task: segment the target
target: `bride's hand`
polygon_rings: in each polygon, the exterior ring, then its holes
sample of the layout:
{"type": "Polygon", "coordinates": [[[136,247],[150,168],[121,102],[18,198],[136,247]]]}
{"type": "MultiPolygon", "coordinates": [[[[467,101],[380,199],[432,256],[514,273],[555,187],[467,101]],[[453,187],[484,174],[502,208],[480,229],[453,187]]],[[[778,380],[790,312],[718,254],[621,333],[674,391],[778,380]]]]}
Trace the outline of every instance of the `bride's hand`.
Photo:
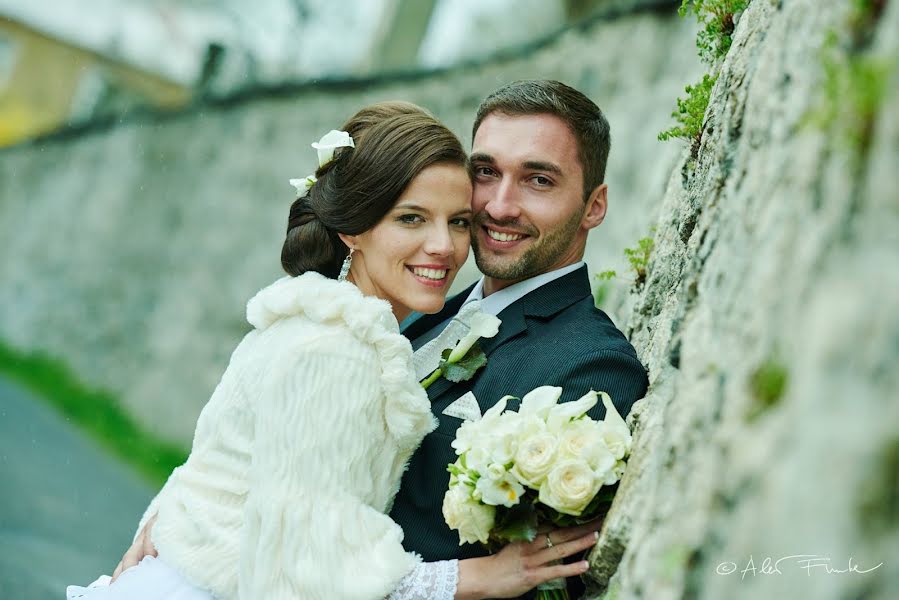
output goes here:
{"type": "Polygon", "coordinates": [[[151,532],[157,517],[153,516],[146,524],[143,529],[126,552],[124,556],[116,568],[112,576],[113,583],[123,571],[138,564],[143,558],[149,555],[156,557],[158,553],[151,540],[151,532]]]}
{"type": "Polygon", "coordinates": [[[496,555],[480,558],[461,560],[459,564],[459,578],[455,600],[471,600],[485,598],[513,598],[522,595],[542,583],[560,577],[569,577],[582,574],[589,568],[585,560],[567,564],[553,564],[554,562],[576,554],[593,546],[596,542],[601,521],[597,520],[583,525],[539,534],[530,542],[517,542],[507,545],[496,555]],[[551,540],[551,546],[547,542],[547,535],[551,540]]]}

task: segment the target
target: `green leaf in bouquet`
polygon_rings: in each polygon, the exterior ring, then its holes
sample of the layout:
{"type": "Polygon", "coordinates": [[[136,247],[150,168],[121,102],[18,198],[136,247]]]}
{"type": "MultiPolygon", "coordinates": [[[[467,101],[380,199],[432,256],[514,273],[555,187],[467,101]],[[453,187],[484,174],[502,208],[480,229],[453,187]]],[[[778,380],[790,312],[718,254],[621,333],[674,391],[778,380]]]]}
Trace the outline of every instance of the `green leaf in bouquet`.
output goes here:
{"type": "Polygon", "coordinates": [[[456,383],[469,380],[473,377],[477,370],[487,364],[487,358],[477,342],[475,343],[463,357],[462,359],[455,363],[451,363],[446,361],[451,351],[448,349],[443,352],[443,359],[440,363],[439,367],[443,372],[443,376],[450,381],[456,383]]]}
{"type": "Polygon", "coordinates": [[[510,508],[501,511],[498,506],[496,523],[490,535],[507,542],[522,541],[532,541],[538,533],[538,515],[533,504],[523,497],[520,503],[510,508]]]}

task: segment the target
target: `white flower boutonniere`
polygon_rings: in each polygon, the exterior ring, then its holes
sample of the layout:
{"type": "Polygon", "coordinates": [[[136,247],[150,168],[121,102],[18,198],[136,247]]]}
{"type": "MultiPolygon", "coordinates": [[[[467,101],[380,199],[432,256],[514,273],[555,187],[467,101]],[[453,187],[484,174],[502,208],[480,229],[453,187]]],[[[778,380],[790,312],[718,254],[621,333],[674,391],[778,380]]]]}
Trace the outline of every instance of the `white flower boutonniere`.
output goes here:
{"type": "Polygon", "coordinates": [[[465,381],[471,379],[477,370],[486,364],[487,358],[477,341],[482,338],[491,338],[497,335],[501,321],[497,317],[482,312],[478,312],[472,315],[469,332],[460,340],[454,348],[444,350],[439,366],[426,378],[420,383],[426,389],[441,376],[453,382],[465,381]]]}

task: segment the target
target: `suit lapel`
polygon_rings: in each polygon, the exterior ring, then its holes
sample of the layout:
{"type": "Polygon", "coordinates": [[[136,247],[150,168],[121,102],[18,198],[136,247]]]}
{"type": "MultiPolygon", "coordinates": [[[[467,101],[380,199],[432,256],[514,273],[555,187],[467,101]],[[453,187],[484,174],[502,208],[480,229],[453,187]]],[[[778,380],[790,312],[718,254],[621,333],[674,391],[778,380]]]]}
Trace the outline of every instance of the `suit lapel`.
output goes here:
{"type": "Polygon", "coordinates": [[[502,321],[497,335],[492,338],[488,338],[479,340],[479,344],[489,358],[490,354],[507,342],[525,332],[527,328],[525,317],[520,300],[513,303],[507,307],[496,316],[502,321]]]}
{"type": "Polygon", "coordinates": [[[551,318],[566,308],[591,294],[586,266],[548,283],[527,294],[500,312],[498,316],[502,322],[497,337],[481,340],[480,345],[488,356],[502,345],[528,330],[527,317],[545,319],[551,318]]]}
{"type": "Polygon", "coordinates": [[[563,310],[591,295],[589,279],[586,265],[555,280],[550,282],[521,299],[523,312],[526,316],[550,319],[563,310]]]}
{"type": "MultiPolygon", "coordinates": [[[[521,335],[526,335],[529,328],[527,318],[548,319],[591,294],[586,265],[571,273],[567,274],[536,289],[511,304],[498,314],[501,324],[497,335],[492,338],[482,339],[478,341],[488,358],[488,364],[483,368],[488,370],[490,356],[501,346],[521,335]]],[[[429,398],[433,401],[455,386],[471,385],[471,381],[456,384],[442,377],[430,386],[427,391],[429,398]]],[[[458,295],[467,298],[469,290],[458,295]]],[[[480,377],[481,371],[475,377],[480,377]]]]}

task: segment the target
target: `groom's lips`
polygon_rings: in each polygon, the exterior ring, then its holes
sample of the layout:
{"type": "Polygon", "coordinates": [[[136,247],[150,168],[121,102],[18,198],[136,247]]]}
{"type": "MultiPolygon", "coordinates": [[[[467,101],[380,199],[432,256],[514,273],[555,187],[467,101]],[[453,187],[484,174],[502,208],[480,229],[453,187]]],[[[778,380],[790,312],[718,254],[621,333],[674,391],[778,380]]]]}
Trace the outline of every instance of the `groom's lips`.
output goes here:
{"type": "Polygon", "coordinates": [[[481,226],[481,237],[484,244],[489,248],[497,250],[504,250],[512,248],[522,243],[530,237],[528,234],[510,229],[488,225],[481,226]],[[514,236],[521,236],[517,239],[509,240],[498,240],[490,236],[490,232],[514,236]]]}

